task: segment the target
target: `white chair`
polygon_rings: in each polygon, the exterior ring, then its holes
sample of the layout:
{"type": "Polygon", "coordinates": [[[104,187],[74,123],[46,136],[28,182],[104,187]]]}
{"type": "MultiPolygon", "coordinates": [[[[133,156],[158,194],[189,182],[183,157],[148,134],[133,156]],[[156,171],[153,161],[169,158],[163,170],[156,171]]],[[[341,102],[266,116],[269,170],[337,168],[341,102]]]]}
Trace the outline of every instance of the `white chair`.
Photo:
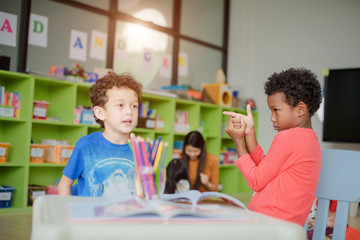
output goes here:
{"type": "Polygon", "coordinates": [[[345,239],[346,228],[348,222],[349,202],[360,202],[360,152],[346,150],[326,149],[322,151],[322,160],[320,177],[316,194],[318,201],[313,237],[313,240],[323,240],[325,235],[326,225],[328,214],[330,200],[338,200],[335,219],[335,223],[333,233],[333,240],[345,239]]]}

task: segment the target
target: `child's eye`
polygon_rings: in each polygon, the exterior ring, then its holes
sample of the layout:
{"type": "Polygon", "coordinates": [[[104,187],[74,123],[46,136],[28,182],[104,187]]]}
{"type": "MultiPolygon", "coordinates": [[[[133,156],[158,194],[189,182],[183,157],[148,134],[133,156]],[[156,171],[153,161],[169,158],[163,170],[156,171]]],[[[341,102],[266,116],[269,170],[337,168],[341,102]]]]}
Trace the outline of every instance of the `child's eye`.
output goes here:
{"type": "Polygon", "coordinates": [[[133,106],[131,107],[135,109],[139,107],[138,106],[137,104],[133,104],[135,105],[131,105],[133,106]]]}
{"type": "Polygon", "coordinates": [[[119,108],[123,107],[123,104],[118,104],[117,107],[121,107],[119,108]]]}
{"type": "Polygon", "coordinates": [[[280,110],[278,109],[274,109],[275,112],[278,112],[280,110]]]}

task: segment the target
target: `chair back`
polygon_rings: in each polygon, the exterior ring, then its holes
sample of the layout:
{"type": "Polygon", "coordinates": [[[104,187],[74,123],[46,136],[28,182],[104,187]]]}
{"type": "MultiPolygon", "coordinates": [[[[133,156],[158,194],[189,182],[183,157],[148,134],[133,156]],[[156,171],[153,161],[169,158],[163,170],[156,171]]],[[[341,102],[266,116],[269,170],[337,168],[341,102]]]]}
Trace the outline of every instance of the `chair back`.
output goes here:
{"type": "Polygon", "coordinates": [[[321,172],[316,194],[318,200],[318,204],[315,221],[313,240],[324,239],[329,208],[329,204],[330,200],[337,200],[337,206],[333,236],[332,240],[345,239],[345,236],[348,219],[349,207],[349,202],[360,202],[360,152],[356,151],[329,149],[324,149],[322,152],[321,172]]]}

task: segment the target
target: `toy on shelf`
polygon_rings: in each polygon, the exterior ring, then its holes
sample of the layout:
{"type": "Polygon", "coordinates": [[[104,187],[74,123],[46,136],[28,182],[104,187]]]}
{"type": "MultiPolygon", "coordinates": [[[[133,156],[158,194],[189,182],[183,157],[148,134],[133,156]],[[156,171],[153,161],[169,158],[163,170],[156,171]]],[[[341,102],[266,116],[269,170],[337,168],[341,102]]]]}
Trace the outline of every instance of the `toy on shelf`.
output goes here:
{"type": "Polygon", "coordinates": [[[75,118],[74,123],[79,124],[79,123],[82,124],[96,125],[97,124],[93,114],[93,108],[91,107],[77,106],[75,110],[75,118]]]}
{"type": "Polygon", "coordinates": [[[251,110],[256,110],[256,104],[254,99],[250,98],[249,98],[245,100],[244,103],[243,108],[246,109],[246,106],[249,104],[251,108],[251,110]]]}
{"type": "Polygon", "coordinates": [[[13,192],[15,189],[14,187],[6,186],[4,186],[0,185],[0,208],[7,208],[11,207],[11,202],[13,194],[13,192]]]}
{"type": "Polygon", "coordinates": [[[188,111],[184,110],[176,110],[174,128],[174,132],[179,133],[188,133],[190,130],[190,125],[188,122],[188,111]]]}
{"type": "Polygon", "coordinates": [[[39,119],[46,120],[47,116],[47,113],[48,107],[50,103],[43,100],[34,100],[33,115],[33,119],[39,119]]]}
{"type": "Polygon", "coordinates": [[[238,158],[238,154],[237,156],[236,149],[234,148],[227,148],[221,152],[220,157],[220,164],[233,164],[238,158]]]}
{"type": "Polygon", "coordinates": [[[6,163],[8,158],[9,146],[10,148],[10,143],[0,143],[0,163],[6,163]]]}
{"type": "Polygon", "coordinates": [[[148,101],[144,101],[139,103],[139,115],[137,128],[143,128],[154,129],[156,126],[156,119],[157,115],[156,113],[156,109],[154,109],[150,108],[150,102],[148,101]]]}
{"type": "Polygon", "coordinates": [[[28,206],[32,206],[35,199],[40,196],[46,195],[47,187],[45,186],[36,185],[30,184],[28,187],[28,206]]]}
{"type": "Polygon", "coordinates": [[[74,148],[74,146],[70,146],[69,142],[66,140],[46,139],[42,139],[41,143],[46,146],[45,162],[48,163],[67,163],[71,155],[74,148]]]}
{"type": "Polygon", "coordinates": [[[46,150],[46,145],[42,144],[31,144],[30,157],[30,163],[43,163],[45,162],[46,150]]]}

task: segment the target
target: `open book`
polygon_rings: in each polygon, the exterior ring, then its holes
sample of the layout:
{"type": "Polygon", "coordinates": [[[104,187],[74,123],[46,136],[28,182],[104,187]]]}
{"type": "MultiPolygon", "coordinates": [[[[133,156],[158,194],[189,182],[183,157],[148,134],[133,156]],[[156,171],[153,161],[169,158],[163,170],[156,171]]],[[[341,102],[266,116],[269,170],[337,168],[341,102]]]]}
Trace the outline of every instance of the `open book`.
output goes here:
{"type": "Polygon", "coordinates": [[[240,211],[234,211],[234,209],[229,208],[215,204],[201,204],[194,207],[193,205],[189,204],[175,203],[175,202],[157,199],[146,201],[142,199],[134,197],[125,198],[114,200],[102,200],[89,202],[83,201],[71,202],[66,205],[68,221],[72,222],[97,221],[152,221],[163,221],[178,220],[183,221],[187,220],[224,221],[251,221],[251,218],[240,211]]]}
{"type": "Polygon", "coordinates": [[[189,190],[184,192],[173,194],[162,194],[160,198],[160,199],[164,200],[168,200],[180,202],[184,202],[183,201],[191,203],[194,206],[203,201],[212,201],[210,200],[216,201],[221,200],[222,202],[229,203],[236,206],[246,209],[246,206],[239,200],[233,197],[223,193],[210,191],[208,192],[201,192],[197,190],[189,190]]]}

